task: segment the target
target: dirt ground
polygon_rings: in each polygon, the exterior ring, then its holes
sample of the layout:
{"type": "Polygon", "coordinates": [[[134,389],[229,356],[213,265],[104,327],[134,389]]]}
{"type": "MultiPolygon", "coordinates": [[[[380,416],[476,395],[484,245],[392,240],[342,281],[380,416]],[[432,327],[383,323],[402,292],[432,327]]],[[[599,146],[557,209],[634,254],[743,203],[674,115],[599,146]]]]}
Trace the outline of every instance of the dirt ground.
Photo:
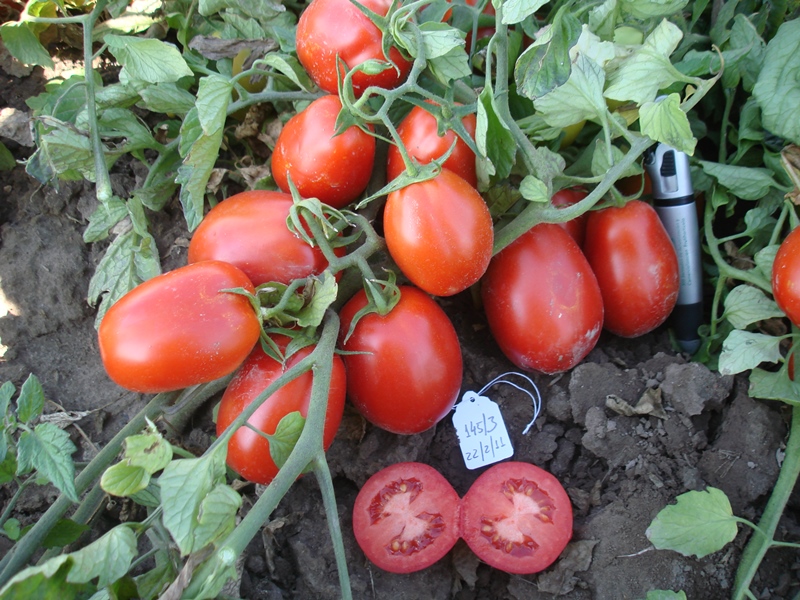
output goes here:
{"type": "MultiPolygon", "coordinates": [[[[748,534],[744,529],[730,546],[699,561],[651,548],[644,532],[657,512],[681,493],[714,485],[728,494],[735,514],[756,521],[778,473],[779,452],[786,434],[787,415],[780,406],[748,398],[745,380],[723,377],[673,350],[666,327],[636,340],[624,340],[605,333],[596,349],[572,372],[558,376],[534,376],[543,396],[543,412],[527,435],[521,434],[534,412],[528,397],[508,386],[496,386],[487,394],[500,405],[515,449],[515,459],[534,463],[556,474],[568,491],[576,514],[573,541],[555,566],[536,576],[511,576],[481,564],[461,542],[437,565],[413,575],[392,575],[369,565],[350,531],[350,512],[358,489],[373,472],[398,461],[421,461],[438,468],[462,496],[480,472],[466,470],[449,418],[425,434],[398,437],[368,425],[350,408],[329,452],[355,598],[532,599],[555,597],[604,600],[644,598],[649,590],[683,590],[689,598],[711,600],[729,597],[739,556],[748,534]],[[647,389],[660,393],[664,414],[625,416],[605,407],[610,394],[634,406],[647,389]]],[[[61,183],[58,189],[41,187],[19,167],[0,173],[0,380],[19,386],[30,372],[40,377],[48,398],[66,411],[89,411],[69,428],[83,458],[88,457],[147,401],[143,396],[124,391],[107,379],[100,362],[93,323],[94,311],[86,302],[88,282],[105,244],[85,245],[81,236],[95,203],[92,187],[81,183],[61,183]]],[[[280,505],[269,524],[247,549],[239,594],[245,599],[338,598],[338,581],[318,487],[312,476],[300,479],[280,505]]],[[[462,344],[465,368],[462,391],[477,390],[497,375],[513,369],[492,340],[484,318],[467,293],[440,302],[454,322],[462,344]]],[[[800,555],[788,551],[771,551],[752,587],[757,598],[793,598],[799,591],[800,555]]],[[[152,216],[165,270],[185,263],[187,232],[175,200],[162,215],[152,216]]],[[[44,83],[40,72],[10,74],[0,70],[0,107],[27,111],[24,101],[44,83]]],[[[172,441],[201,452],[212,436],[211,401],[188,430],[172,441]]],[[[17,516],[24,524],[33,520],[54,499],[52,490],[27,494],[17,516]]],[[[796,494],[779,529],[797,540],[799,499],[796,494]]],[[[135,174],[119,166],[113,180],[121,197],[134,185],[135,174]]],[[[2,138],[20,161],[32,152],[25,142],[2,138]]],[[[246,488],[245,511],[258,490],[246,488]]],[[[0,490],[0,502],[5,503],[9,494],[0,490]]]]}

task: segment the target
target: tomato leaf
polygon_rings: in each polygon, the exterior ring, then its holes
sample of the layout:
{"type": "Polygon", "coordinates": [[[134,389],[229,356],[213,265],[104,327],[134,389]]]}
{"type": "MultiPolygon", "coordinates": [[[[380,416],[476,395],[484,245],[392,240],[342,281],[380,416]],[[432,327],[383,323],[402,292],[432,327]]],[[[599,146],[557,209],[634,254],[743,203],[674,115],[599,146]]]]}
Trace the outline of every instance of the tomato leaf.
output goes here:
{"type": "Polygon", "coordinates": [[[682,591],[675,592],[670,590],[651,590],[646,594],[645,600],[687,600],[686,594],[682,591]]]}
{"type": "Polygon", "coordinates": [[[726,187],[732,193],[738,197],[747,200],[756,200],[764,197],[773,188],[780,188],[779,184],[775,181],[768,169],[723,164],[707,161],[698,161],[704,172],[713,177],[722,185],[726,187]]]}
{"type": "Polygon", "coordinates": [[[9,171],[13,169],[16,165],[16,161],[13,155],[4,144],[0,141],[0,171],[9,171]]]}
{"type": "Polygon", "coordinates": [[[128,497],[146,488],[150,482],[151,477],[147,470],[140,466],[136,465],[131,465],[126,462],[120,462],[106,469],[101,478],[100,485],[105,492],[114,496],[123,497],[128,497]]]}
{"type": "Polygon", "coordinates": [[[175,82],[184,77],[191,77],[193,73],[175,46],[157,39],[109,34],[104,37],[104,41],[108,46],[108,50],[119,62],[127,72],[130,77],[148,83],[175,82]]]}
{"type": "Polygon", "coordinates": [[[800,405],[800,385],[789,378],[784,370],[774,372],[756,368],[751,371],[750,376],[750,384],[748,392],[751,397],[764,399],[777,400],[791,404],[800,405]]]}
{"type": "Polygon", "coordinates": [[[125,448],[124,457],[128,464],[143,467],[150,475],[162,469],[172,460],[173,454],[172,447],[157,430],[153,424],[149,422],[148,433],[130,436],[125,441],[125,448]]]}
{"type": "Polygon", "coordinates": [[[71,500],[77,502],[78,498],[74,483],[75,472],[74,465],[70,457],[77,450],[67,433],[52,423],[41,423],[32,431],[24,431],[20,436],[18,443],[18,463],[17,474],[21,475],[35,469],[38,475],[48,480],[71,500]]]}
{"type": "Polygon", "coordinates": [[[724,316],[735,329],[743,329],[755,322],[777,317],[784,317],[783,313],[773,299],[768,298],[764,292],[757,288],[749,285],[740,285],[733,288],[726,297],[724,303],[725,309],[724,316]]]}
{"type": "Polygon", "coordinates": [[[237,513],[242,504],[242,497],[228,485],[220,484],[213,488],[201,503],[197,517],[198,521],[194,534],[194,548],[200,549],[221,539],[233,530],[237,513]]]}
{"type": "Polygon", "coordinates": [[[13,22],[7,22],[0,25],[0,34],[5,46],[12,55],[23,64],[47,67],[52,69],[54,64],[50,55],[31,29],[29,23],[13,22]]]}
{"type": "Polygon", "coordinates": [[[195,98],[191,93],[172,82],[166,82],[148,86],[139,91],[142,101],[142,106],[148,110],[160,113],[173,113],[179,115],[185,115],[194,106],[195,98]]]}
{"type": "Polygon", "coordinates": [[[511,172],[516,154],[516,144],[510,131],[497,114],[495,109],[491,86],[487,85],[481,92],[478,99],[477,112],[476,135],[475,140],[480,153],[490,161],[493,173],[499,179],[504,179],[511,172]]]}
{"type": "Polygon", "coordinates": [[[18,467],[16,457],[13,451],[9,451],[10,449],[5,432],[4,432],[0,441],[0,455],[2,455],[3,459],[0,463],[0,485],[7,483],[13,480],[16,474],[18,467]]]}
{"type": "MultiPolygon", "coordinates": [[[[591,171],[593,175],[602,176],[606,174],[610,168],[623,159],[625,155],[622,150],[613,144],[609,147],[602,138],[598,138],[595,142],[595,148],[592,156],[591,171]],[[609,152],[611,156],[609,161],[609,152]]],[[[641,174],[640,168],[635,162],[622,173],[622,177],[636,176],[641,174]]]]}
{"type": "Polygon", "coordinates": [[[17,403],[17,416],[20,421],[24,423],[28,423],[41,415],[44,407],[45,399],[43,388],[38,378],[31,373],[21,387],[19,397],[17,403]]]}
{"type": "Polygon", "coordinates": [[[550,202],[550,193],[546,184],[537,178],[531,175],[527,175],[522,181],[519,187],[519,190],[523,198],[530,201],[542,203],[550,202]]]}
{"type": "Polygon", "coordinates": [[[645,19],[666,17],[679,12],[688,4],[688,0],[620,0],[620,6],[623,12],[628,14],[638,19],[645,19]]]}
{"type": "Polygon", "coordinates": [[[84,242],[90,243],[102,240],[108,237],[110,229],[128,215],[128,211],[125,202],[116,197],[112,197],[109,201],[99,204],[95,210],[89,218],[89,224],[84,232],[83,237],[84,242]]]}
{"type": "Polygon", "coordinates": [[[600,121],[600,115],[607,112],[606,104],[602,92],[605,81],[605,74],[602,68],[592,59],[587,56],[580,54],[572,67],[572,70],[567,82],[534,101],[535,108],[542,113],[545,122],[554,127],[565,127],[584,120],[600,121]]]}
{"type": "Polygon", "coordinates": [[[673,93],[660,100],[653,102],[646,102],[640,107],[639,116],[641,133],[656,141],[663,143],[689,155],[693,155],[697,140],[693,135],[687,114],[680,107],[680,97],[677,93],[673,93]]]}
{"type": "Polygon", "coordinates": [[[74,583],[88,583],[97,577],[99,588],[103,588],[124,576],[129,569],[132,561],[137,555],[137,539],[132,529],[126,525],[118,525],[94,542],[79,550],[70,554],[74,563],[67,576],[67,581],[74,583]]]}
{"type": "Polygon", "coordinates": [[[53,528],[50,530],[42,541],[42,547],[47,548],[60,548],[76,541],[82,534],[91,528],[87,525],[78,523],[70,519],[60,519],[53,528]]]}
{"type": "Polygon", "coordinates": [[[50,170],[56,174],[68,178],[73,178],[81,176],[91,181],[95,181],[95,167],[93,150],[88,136],[77,130],[70,124],[51,117],[41,117],[42,121],[47,127],[47,131],[39,137],[39,148],[42,159],[50,170]]]}
{"type": "Polygon", "coordinates": [[[267,435],[269,442],[270,455],[277,466],[281,468],[285,463],[295,446],[303,430],[306,420],[298,410],[285,415],[277,425],[275,433],[271,435],[267,435]]]}
{"type": "Polygon", "coordinates": [[[303,307],[296,315],[296,322],[299,327],[316,327],[321,324],[327,309],[336,299],[338,291],[337,283],[335,277],[327,268],[326,270],[318,276],[310,278],[308,289],[310,296],[310,302],[306,303],[303,307]]]}
{"type": "Polygon", "coordinates": [[[522,21],[529,16],[532,15],[550,0],[507,0],[503,5],[502,23],[510,25],[518,23],[522,21]]]}
{"type": "Polygon", "coordinates": [[[779,362],[781,358],[780,347],[780,341],[778,337],[736,329],[729,334],[724,343],[719,359],[719,372],[723,375],[729,375],[742,372],[756,367],[763,362],[779,362]]]}
{"type": "Polygon", "coordinates": [[[4,418],[7,414],[11,399],[17,390],[11,381],[5,381],[0,388],[0,419],[4,418]]]}
{"type": "Polygon", "coordinates": [[[21,534],[21,528],[19,520],[15,518],[8,518],[3,524],[2,528],[7,537],[11,540],[15,541],[19,539],[21,534]]]}
{"type": "Polygon", "coordinates": [[[96,590],[95,586],[83,584],[72,584],[67,581],[68,574],[73,565],[73,558],[67,554],[56,556],[40,565],[26,568],[15,575],[0,591],[0,597],[7,598],[57,598],[65,600],[90,597],[96,590]]]}
{"type": "Polygon", "coordinates": [[[719,550],[735,538],[737,531],[737,523],[726,494],[717,488],[710,487],[703,491],[690,491],[677,497],[676,505],[670,505],[661,510],[646,531],[646,536],[656,548],[674,550],[685,556],[694,555],[701,558],[719,550]]]}
{"type": "Polygon", "coordinates": [[[795,19],[783,23],[774,37],[767,45],[763,68],[758,77],[753,94],[762,110],[762,120],[766,128],[771,132],[800,145],[800,84],[796,77],[787,76],[788,73],[796,73],[800,68],[800,20],[795,19]]]}

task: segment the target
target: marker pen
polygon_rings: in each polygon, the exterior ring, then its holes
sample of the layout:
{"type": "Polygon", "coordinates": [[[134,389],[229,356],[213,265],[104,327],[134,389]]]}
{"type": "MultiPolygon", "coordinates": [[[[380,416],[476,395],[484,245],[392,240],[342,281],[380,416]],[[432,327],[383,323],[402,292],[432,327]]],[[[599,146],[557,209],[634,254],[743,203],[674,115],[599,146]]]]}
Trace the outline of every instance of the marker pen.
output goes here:
{"type": "Polygon", "coordinates": [[[698,350],[700,343],[698,328],[703,322],[701,250],[697,214],[688,158],[686,154],[662,143],[658,143],[645,155],[644,166],[652,182],[652,192],[655,208],[675,248],[679,264],[680,282],[678,299],[671,318],[678,342],[684,351],[692,354],[698,350]]]}

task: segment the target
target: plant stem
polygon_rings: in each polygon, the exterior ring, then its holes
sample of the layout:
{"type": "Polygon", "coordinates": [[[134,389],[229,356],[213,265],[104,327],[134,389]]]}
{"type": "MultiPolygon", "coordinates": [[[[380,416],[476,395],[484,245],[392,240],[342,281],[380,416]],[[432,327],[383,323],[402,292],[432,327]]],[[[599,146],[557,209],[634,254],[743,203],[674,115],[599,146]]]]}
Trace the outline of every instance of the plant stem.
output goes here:
{"type": "Polygon", "coordinates": [[[794,405],[792,409],[792,417],[790,433],[786,446],[785,458],[780,473],[758,525],[742,554],[736,575],[733,599],[738,600],[749,594],[749,587],[766,553],[774,543],[774,535],[779,521],[800,473],[800,405],[794,405]]]}

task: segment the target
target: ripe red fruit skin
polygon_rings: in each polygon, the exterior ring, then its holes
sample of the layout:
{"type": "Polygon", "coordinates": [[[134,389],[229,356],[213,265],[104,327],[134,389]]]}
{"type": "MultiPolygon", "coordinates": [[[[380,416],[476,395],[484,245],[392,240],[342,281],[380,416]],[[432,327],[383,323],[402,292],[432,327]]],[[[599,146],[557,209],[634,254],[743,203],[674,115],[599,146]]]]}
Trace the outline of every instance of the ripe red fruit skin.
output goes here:
{"type": "Polygon", "coordinates": [[[800,322],[800,228],[795,228],[787,236],[781,244],[775,257],[772,273],[772,286],[775,301],[791,322],[797,326],[800,322]]]}

